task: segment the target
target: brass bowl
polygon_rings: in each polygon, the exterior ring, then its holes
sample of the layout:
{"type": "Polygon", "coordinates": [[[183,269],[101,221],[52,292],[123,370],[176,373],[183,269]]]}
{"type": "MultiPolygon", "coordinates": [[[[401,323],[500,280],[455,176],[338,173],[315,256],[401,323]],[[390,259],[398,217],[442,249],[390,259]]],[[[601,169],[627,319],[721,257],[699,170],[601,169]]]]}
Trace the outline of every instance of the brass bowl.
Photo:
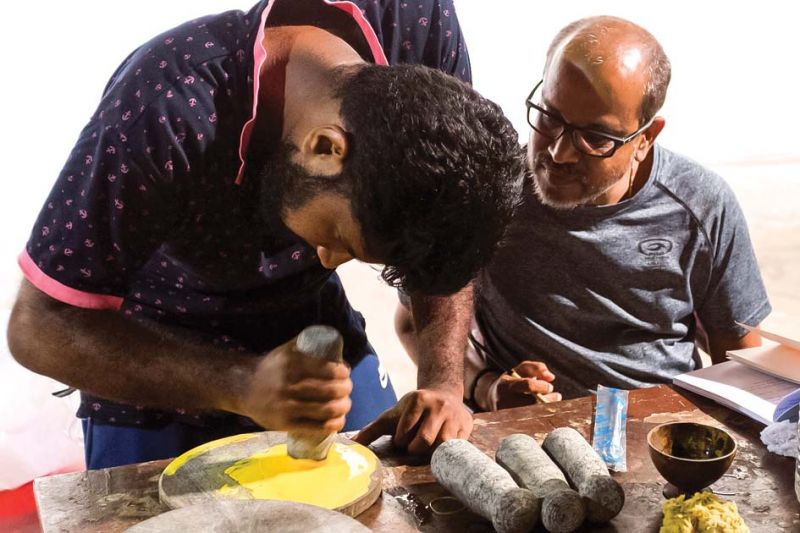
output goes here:
{"type": "Polygon", "coordinates": [[[707,487],[722,477],[729,468],[736,454],[737,444],[735,440],[728,432],[716,427],[697,423],[683,422],[660,424],[648,433],[647,439],[651,459],[659,473],[680,492],[693,493],[707,487]]]}

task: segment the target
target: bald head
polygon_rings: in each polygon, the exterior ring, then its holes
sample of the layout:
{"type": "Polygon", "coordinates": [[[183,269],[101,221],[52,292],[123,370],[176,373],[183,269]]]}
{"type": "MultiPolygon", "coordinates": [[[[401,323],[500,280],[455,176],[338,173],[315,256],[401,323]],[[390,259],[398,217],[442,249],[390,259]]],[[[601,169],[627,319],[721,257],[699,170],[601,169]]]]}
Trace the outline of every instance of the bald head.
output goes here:
{"type": "Polygon", "coordinates": [[[545,73],[555,64],[566,63],[579,70],[602,92],[612,88],[603,86],[611,79],[623,80],[628,87],[634,87],[642,95],[638,122],[642,125],[647,123],[663,105],[670,79],[670,63],[661,46],[651,34],[639,26],[621,18],[601,16],[581,19],[568,25],[557,34],[548,49],[545,73]]]}

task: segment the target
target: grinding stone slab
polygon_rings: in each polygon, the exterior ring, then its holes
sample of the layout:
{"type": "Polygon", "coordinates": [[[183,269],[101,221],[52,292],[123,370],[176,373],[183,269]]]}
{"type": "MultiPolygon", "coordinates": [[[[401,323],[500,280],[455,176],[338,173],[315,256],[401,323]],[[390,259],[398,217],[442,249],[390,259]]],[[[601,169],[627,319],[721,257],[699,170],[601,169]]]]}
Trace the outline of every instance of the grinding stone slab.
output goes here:
{"type": "MultiPolygon", "coordinates": [[[[159,497],[162,503],[170,508],[175,509],[201,504],[210,504],[220,501],[248,501],[246,497],[242,498],[220,493],[218,489],[225,485],[232,486],[239,485],[236,481],[227,475],[224,471],[239,461],[278,444],[285,444],[287,440],[287,432],[266,432],[242,435],[240,440],[209,449],[190,458],[171,475],[161,474],[159,481],[159,497]]],[[[376,467],[371,476],[367,492],[334,510],[349,516],[356,516],[371,506],[381,494],[382,467],[378,458],[374,456],[376,467]]],[[[356,443],[340,435],[336,435],[335,442],[352,445],[356,443]]],[[[247,491],[237,491],[240,496],[247,491]]],[[[371,454],[371,450],[364,448],[371,454]]]]}
{"type": "Polygon", "coordinates": [[[367,533],[369,529],[355,520],[340,513],[312,505],[274,500],[232,500],[198,504],[167,512],[144,521],[128,529],[128,533],[172,533],[177,531],[192,532],[236,533],[249,532],[278,531],[285,533],[306,533],[311,531],[323,533],[367,533]]]}

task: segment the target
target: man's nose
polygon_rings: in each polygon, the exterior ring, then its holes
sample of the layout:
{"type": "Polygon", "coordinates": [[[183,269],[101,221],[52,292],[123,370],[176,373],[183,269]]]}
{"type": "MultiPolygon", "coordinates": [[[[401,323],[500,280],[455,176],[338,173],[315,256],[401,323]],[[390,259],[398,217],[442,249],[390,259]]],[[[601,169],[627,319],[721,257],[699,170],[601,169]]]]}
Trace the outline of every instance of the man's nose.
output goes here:
{"type": "Polygon", "coordinates": [[[345,263],[353,259],[353,258],[349,253],[336,251],[331,250],[324,246],[317,246],[316,251],[318,257],[323,267],[332,270],[345,263]]]}
{"type": "Polygon", "coordinates": [[[574,163],[578,161],[580,155],[573,143],[570,133],[566,131],[548,146],[548,151],[553,161],[560,164],[569,163],[574,163]]]}

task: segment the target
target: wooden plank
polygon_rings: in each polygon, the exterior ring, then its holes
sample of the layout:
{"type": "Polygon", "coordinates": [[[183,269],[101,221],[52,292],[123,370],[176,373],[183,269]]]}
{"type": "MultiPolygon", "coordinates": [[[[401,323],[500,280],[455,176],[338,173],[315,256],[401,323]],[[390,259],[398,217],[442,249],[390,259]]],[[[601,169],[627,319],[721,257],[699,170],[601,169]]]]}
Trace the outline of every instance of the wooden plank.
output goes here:
{"type": "Polygon", "coordinates": [[[34,481],[34,491],[41,524],[44,532],[74,532],[79,531],[111,533],[120,532],[143,520],[169,510],[160,504],[158,496],[158,478],[169,461],[162,460],[114,468],[58,475],[41,478],[34,481]]]}
{"type": "MultiPolygon", "coordinates": [[[[753,532],[796,531],[800,529],[800,516],[793,483],[794,460],[768,453],[759,438],[761,424],[688,392],[677,393],[667,386],[631,391],[628,430],[628,472],[614,475],[624,484],[626,504],[619,516],[608,526],[593,531],[657,531],[660,524],[663,480],[651,464],[645,440],[647,432],[658,423],[681,420],[711,423],[727,429],[738,440],[739,452],[729,472],[714,487],[737,505],[745,521],[753,532]]],[[[165,510],[158,505],[157,480],[168,460],[103,470],[41,478],[34,484],[44,531],[117,532],[165,510]]],[[[466,511],[446,516],[435,515],[428,507],[431,501],[449,495],[435,481],[425,458],[402,455],[393,450],[389,440],[384,438],[372,446],[384,466],[383,497],[358,517],[359,521],[375,531],[490,531],[490,523],[466,511]]],[[[552,404],[534,406],[476,415],[472,441],[491,456],[502,438],[516,432],[526,433],[540,440],[552,428],[571,425],[588,437],[591,433],[593,399],[588,397],[552,404]]]]}

